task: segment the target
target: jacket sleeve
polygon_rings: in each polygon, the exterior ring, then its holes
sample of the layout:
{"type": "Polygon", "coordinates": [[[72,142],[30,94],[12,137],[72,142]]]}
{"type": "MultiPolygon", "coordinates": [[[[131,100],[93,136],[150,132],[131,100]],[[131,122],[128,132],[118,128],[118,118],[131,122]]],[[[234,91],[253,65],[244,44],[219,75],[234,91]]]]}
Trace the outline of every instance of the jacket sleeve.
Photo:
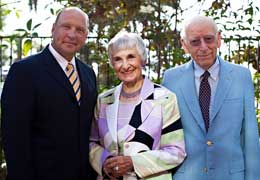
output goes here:
{"type": "Polygon", "coordinates": [[[241,137],[242,135],[242,144],[244,152],[245,164],[245,180],[254,180],[259,178],[260,177],[260,173],[259,169],[260,165],[260,151],[259,138],[257,121],[255,113],[254,102],[254,90],[251,75],[249,71],[246,71],[246,73],[244,81],[246,83],[244,87],[246,87],[244,93],[244,116],[243,127],[241,137]]]}
{"type": "Polygon", "coordinates": [[[100,105],[101,107],[100,99],[98,99],[95,111],[95,118],[92,122],[90,138],[90,151],[89,155],[90,163],[97,173],[101,176],[102,176],[102,172],[103,166],[104,161],[110,156],[112,156],[110,152],[106,150],[106,148],[101,144],[102,140],[102,138],[99,132],[100,132],[99,129],[100,109],[100,105]]]}
{"type": "Polygon", "coordinates": [[[20,63],[16,63],[12,65],[6,80],[4,86],[1,99],[2,117],[2,123],[1,123],[4,151],[7,164],[8,178],[14,180],[30,180],[34,179],[34,172],[32,164],[31,141],[31,123],[33,119],[34,115],[34,98],[33,85],[30,73],[31,72],[26,64],[20,63]]]}
{"type": "Polygon", "coordinates": [[[162,115],[162,119],[163,123],[161,132],[159,148],[155,150],[150,150],[136,154],[136,155],[131,156],[133,163],[135,172],[138,176],[142,178],[169,170],[181,164],[186,156],[183,131],[178,108],[177,101],[175,94],[170,93],[161,100],[162,115]]]}

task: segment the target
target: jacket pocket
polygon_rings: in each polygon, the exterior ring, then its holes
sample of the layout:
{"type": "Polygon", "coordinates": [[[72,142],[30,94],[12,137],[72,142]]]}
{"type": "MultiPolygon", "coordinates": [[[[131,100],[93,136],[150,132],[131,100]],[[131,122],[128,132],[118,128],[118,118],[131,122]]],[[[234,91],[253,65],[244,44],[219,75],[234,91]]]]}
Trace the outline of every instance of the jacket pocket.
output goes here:
{"type": "Polygon", "coordinates": [[[243,101],[243,99],[241,98],[228,98],[224,100],[224,103],[242,103],[243,101]]]}
{"type": "Polygon", "coordinates": [[[245,170],[244,163],[244,161],[242,160],[236,160],[238,161],[233,161],[230,166],[230,174],[237,173],[245,170]]]}

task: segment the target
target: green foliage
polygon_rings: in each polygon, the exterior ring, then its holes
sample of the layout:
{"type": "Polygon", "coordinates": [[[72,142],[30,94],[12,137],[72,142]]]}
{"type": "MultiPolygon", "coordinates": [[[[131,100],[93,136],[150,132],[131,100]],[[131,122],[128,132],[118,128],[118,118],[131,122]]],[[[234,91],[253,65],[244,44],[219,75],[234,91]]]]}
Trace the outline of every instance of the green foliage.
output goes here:
{"type": "Polygon", "coordinates": [[[12,2],[2,3],[2,0],[0,0],[0,29],[1,31],[4,26],[5,26],[5,22],[4,21],[7,16],[13,12],[15,13],[16,17],[19,17],[19,10],[15,9],[17,8],[9,9],[8,10],[8,6],[6,5],[15,3],[17,2],[12,2]]]}
{"type": "MultiPolygon", "coordinates": [[[[159,1],[142,0],[130,1],[125,0],[121,1],[115,0],[110,1],[98,0],[81,1],[71,0],[67,2],[71,5],[77,5],[84,9],[89,15],[91,22],[90,31],[97,35],[97,41],[98,47],[103,46],[105,44],[100,44],[99,39],[105,38],[110,39],[118,32],[122,29],[126,29],[126,30],[139,33],[143,38],[149,40],[149,48],[154,55],[149,58],[157,61],[150,61],[149,64],[150,69],[157,73],[157,81],[160,81],[162,72],[165,68],[176,64],[180,64],[184,62],[184,59],[181,54],[180,48],[179,33],[176,29],[179,21],[177,17],[181,16],[181,10],[179,6],[179,1],[173,1],[169,0],[159,1]]],[[[98,59],[97,63],[100,64],[106,63],[107,59],[98,59]]],[[[106,53],[106,51],[95,51],[99,54],[106,53]]]]}
{"type": "Polygon", "coordinates": [[[239,38],[240,34],[246,35],[247,34],[249,35],[253,33],[251,32],[258,31],[259,33],[259,26],[260,26],[257,20],[259,21],[259,8],[257,7],[257,3],[253,1],[248,1],[248,3],[242,6],[236,10],[233,10],[231,6],[231,2],[228,0],[215,0],[217,1],[213,1],[212,5],[209,9],[205,11],[206,15],[214,17],[214,18],[218,23],[222,30],[225,30],[225,32],[230,32],[234,37],[235,38],[239,38]]]}
{"type": "Polygon", "coordinates": [[[30,39],[26,39],[23,44],[23,54],[26,56],[28,52],[29,52],[32,47],[32,40],[30,39]]]}
{"type": "Polygon", "coordinates": [[[22,49],[24,57],[25,55],[26,57],[28,53],[32,48],[32,41],[31,37],[32,38],[38,37],[37,28],[43,23],[39,23],[35,25],[33,25],[33,20],[32,18],[28,20],[26,24],[26,29],[19,28],[15,30],[16,32],[15,36],[14,37],[18,36],[24,38],[24,41],[22,47],[23,47],[22,49]]]}
{"type": "Polygon", "coordinates": [[[10,14],[11,10],[7,9],[6,10],[6,5],[8,4],[1,3],[1,0],[0,1],[0,29],[1,31],[4,25],[4,20],[7,15],[10,14]]]}

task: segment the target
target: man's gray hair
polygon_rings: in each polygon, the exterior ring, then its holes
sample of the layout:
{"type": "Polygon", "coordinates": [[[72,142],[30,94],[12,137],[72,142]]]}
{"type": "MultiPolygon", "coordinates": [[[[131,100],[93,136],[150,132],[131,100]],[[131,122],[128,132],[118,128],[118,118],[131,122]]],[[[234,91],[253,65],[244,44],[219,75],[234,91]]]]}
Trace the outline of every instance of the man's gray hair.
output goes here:
{"type": "Polygon", "coordinates": [[[196,24],[200,25],[201,23],[205,23],[205,22],[212,25],[213,28],[216,34],[218,32],[218,28],[217,25],[213,19],[209,17],[200,15],[197,15],[184,21],[183,28],[182,27],[181,32],[180,34],[182,39],[186,40],[187,36],[186,31],[187,33],[187,30],[191,24],[196,24]]]}

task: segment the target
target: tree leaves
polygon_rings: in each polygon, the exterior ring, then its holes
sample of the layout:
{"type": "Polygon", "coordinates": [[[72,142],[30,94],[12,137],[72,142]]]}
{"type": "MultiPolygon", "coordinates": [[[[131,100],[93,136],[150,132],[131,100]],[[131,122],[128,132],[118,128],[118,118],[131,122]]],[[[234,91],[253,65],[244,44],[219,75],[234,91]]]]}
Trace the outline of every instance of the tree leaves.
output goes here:
{"type": "Polygon", "coordinates": [[[32,47],[32,40],[30,39],[26,39],[23,44],[23,55],[26,56],[31,49],[32,47]]]}

